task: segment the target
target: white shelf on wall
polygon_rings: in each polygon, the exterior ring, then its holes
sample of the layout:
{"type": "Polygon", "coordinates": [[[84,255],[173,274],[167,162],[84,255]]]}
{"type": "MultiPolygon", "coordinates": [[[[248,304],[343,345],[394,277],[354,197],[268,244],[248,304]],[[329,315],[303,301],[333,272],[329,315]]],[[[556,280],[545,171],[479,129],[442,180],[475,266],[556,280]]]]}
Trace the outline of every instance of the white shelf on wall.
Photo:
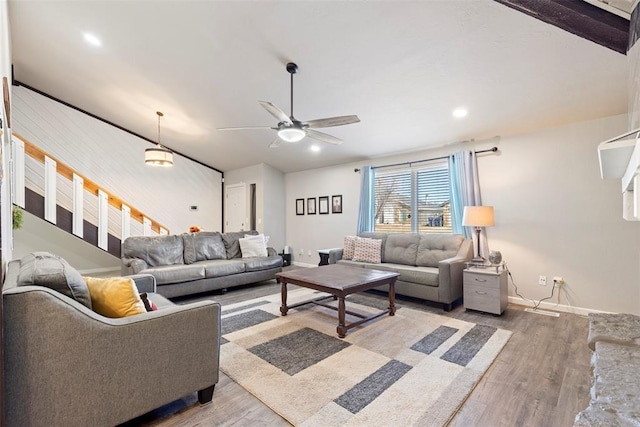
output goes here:
{"type": "Polygon", "coordinates": [[[598,151],[601,175],[602,179],[620,179],[623,198],[623,219],[631,221],[640,221],[640,141],[638,138],[640,135],[640,129],[636,129],[627,133],[603,142],[598,145],[598,151]],[[638,187],[638,191],[634,190],[638,187]]]}

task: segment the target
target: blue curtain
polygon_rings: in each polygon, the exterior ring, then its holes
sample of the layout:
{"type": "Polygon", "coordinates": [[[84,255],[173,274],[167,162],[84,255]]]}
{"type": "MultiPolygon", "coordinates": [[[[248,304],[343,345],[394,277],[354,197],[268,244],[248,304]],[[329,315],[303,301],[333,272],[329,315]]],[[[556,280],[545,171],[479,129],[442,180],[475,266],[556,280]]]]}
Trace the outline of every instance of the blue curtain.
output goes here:
{"type": "Polygon", "coordinates": [[[375,173],[372,166],[365,166],[360,169],[361,177],[361,186],[359,212],[357,227],[357,233],[359,234],[363,232],[373,231],[374,227],[374,193],[375,173]]]}
{"type": "MultiPolygon", "coordinates": [[[[453,233],[463,234],[468,238],[476,238],[475,233],[472,227],[466,227],[462,226],[462,220],[465,206],[477,206],[482,205],[481,201],[477,165],[477,160],[475,152],[471,151],[460,151],[449,156],[450,185],[451,195],[451,212],[453,233]]],[[[488,246],[486,242],[486,234],[483,229],[484,245],[481,249],[481,253],[488,253],[488,246]]],[[[474,242],[474,247],[477,247],[477,242],[474,242]]]]}

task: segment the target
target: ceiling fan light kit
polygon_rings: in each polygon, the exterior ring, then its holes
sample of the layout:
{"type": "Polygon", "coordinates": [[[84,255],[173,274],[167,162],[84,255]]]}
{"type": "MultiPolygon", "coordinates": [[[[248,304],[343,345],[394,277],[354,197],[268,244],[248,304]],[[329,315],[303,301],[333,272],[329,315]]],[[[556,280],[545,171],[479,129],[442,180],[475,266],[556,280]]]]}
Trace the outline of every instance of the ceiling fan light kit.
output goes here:
{"type": "Polygon", "coordinates": [[[284,127],[278,130],[278,135],[283,141],[288,142],[297,142],[301,140],[306,136],[306,132],[302,129],[294,127],[284,127]]]}
{"type": "Polygon", "coordinates": [[[152,166],[160,166],[167,167],[173,165],[173,152],[160,144],[160,118],[163,117],[163,113],[158,111],[157,113],[158,119],[158,142],[156,146],[157,147],[145,149],[145,164],[152,166]]]}
{"type": "Polygon", "coordinates": [[[271,148],[276,148],[280,146],[281,141],[293,143],[301,141],[305,136],[316,140],[335,145],[342,144],[342,140],[328,134],[316,131],[310,128],[320,128],[340,126],[359,122],[360,121],[357,115],[342,116],[320,119],[311,120],[306,122],[302,122],[295,119],[293,112],[293,75],[298,71],[298,66],[294,63],[289,62],[286,66],[286,70],[290,74],[291,87],[290,96],[291,112],[290,117],[279,108],[270,102],[264,101],[257,101],[265,110],[279,121],[276,127],[271,127],[262,126],[254,127],[220,128],[218,130],[268,129],[276,130],[278,137],[268,146],[271,148]]]}

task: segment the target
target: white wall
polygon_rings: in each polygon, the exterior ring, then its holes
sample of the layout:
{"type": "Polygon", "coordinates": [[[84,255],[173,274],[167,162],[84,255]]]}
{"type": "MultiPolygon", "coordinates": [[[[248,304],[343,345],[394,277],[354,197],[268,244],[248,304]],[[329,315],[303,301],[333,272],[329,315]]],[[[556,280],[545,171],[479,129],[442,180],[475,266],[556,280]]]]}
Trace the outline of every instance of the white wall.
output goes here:
{"type": "MultiPolygon", "coordinates": [[[[13,130],[44,150],[103,187],[132,206],[140,210],[168,228],[172,234],[179,234],[187,231],[190,225],[198,225],[207,230],[220,230],[222,223],[222,177],[220,173],[178,155],[174,155],[174,166],[169,168],[150,167],[144,164],[144,149],[154,146],[148,142],[22,87],[15,87],[13,91],[13,130]],[[188,209],[194,204],[200,208],[195,212],[188,209]]],[[[150,117],[150,128],[156,131],[155,118],[150,117]]]]}
{"type": "MultiPolygon", "coordinates": [[[[285,197],[284,174],[280,171],[266,164],[258,164],[252,166],[225,172],[225,186],[237,185],[242,183],[246,184],[246,217],[248,222],[250,207],[250,193],[249,186],[256,183],[256,229],[260,232],[270,236],[269,246],[281,251],[284,245],[285,227],[284,210],[285,197]]],[[[238,231],[236,230],[228,230],[225,227],[225,231],[238,231]]]]}
{"type": "Polygon", "coordinates": [[[24,222],[22,228],[14,231],[15,243],[13,252],[14,258],[18,259],[34,251],[43,251],[50,252],[62,257],[83,274],[90,275],[97,272],[112,271],[119,274],[121,268],[119,259],[71,234],[64,231],[52,224],[24,211],[24,222]]]}
{"type": "MultiPolygon", "coordinates": [[[[490,249],[501,250],[522,296],[538,300],[550,294],[551,288],[537,285],[538,275],[562,276],[566,282],[561,295],[560,304],[605,311],[640,313],[640,272],[637,265],[640,252],[640,224],[622,221],[622,205],[619,182],[600,180],[596,144],[626,130],[628,118],[624,115],[564,126],[501,139],[498,144],[480,143],[372,160],[368,164],[379,165],[446,155],[460,149],[485,149],[497,144],[500,154],[483,154],[478,159],[483,204],[495,206],[496,226],[487,230],[490,249]]],[[[342,246],[343,236],[355,233],[359,198],[359,175],[352,170],[366,163],[361,162],[336,167],[286,174],[287,243],[291,245],[295,263],[316,264],[318,260],[317,249],[342,246]],[[295,199],[334,194],[343,194],[343,214],[300,216],[295,215],[295,199]]],[[[514,289],[510,284],[509,293],[514,296],[514,289]]]]}

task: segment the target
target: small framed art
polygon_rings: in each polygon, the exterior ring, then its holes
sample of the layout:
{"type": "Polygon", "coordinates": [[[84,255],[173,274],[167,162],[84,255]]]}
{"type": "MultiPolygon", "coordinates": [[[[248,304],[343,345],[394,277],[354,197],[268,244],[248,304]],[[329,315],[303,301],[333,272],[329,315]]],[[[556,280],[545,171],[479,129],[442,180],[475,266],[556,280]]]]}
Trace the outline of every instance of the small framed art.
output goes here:
{"type": "Polygon", "coordinates": [[[315,215],[316,213],[316,199],[315,197],[313,198],[307,198],[307,214],[310,215],[315,215]]]}
{"type": "Polygon", "coordinates": [[[329,197],[327,196],[322,196],[318,198],[319,206],[319,214],[329,214],[329,197]]]}
{"type": "Polygon", "coordinates": [[[333,195],[332,198],[332,213],[335,214],[342,213],[342,195],[333,195]]]}
{"type": "Polygon", "coordinates": [[[296,215],[304,215],[305,212],[304,207],[304,199],[300,198],[302,199],[296,199],[296,215]]]}

